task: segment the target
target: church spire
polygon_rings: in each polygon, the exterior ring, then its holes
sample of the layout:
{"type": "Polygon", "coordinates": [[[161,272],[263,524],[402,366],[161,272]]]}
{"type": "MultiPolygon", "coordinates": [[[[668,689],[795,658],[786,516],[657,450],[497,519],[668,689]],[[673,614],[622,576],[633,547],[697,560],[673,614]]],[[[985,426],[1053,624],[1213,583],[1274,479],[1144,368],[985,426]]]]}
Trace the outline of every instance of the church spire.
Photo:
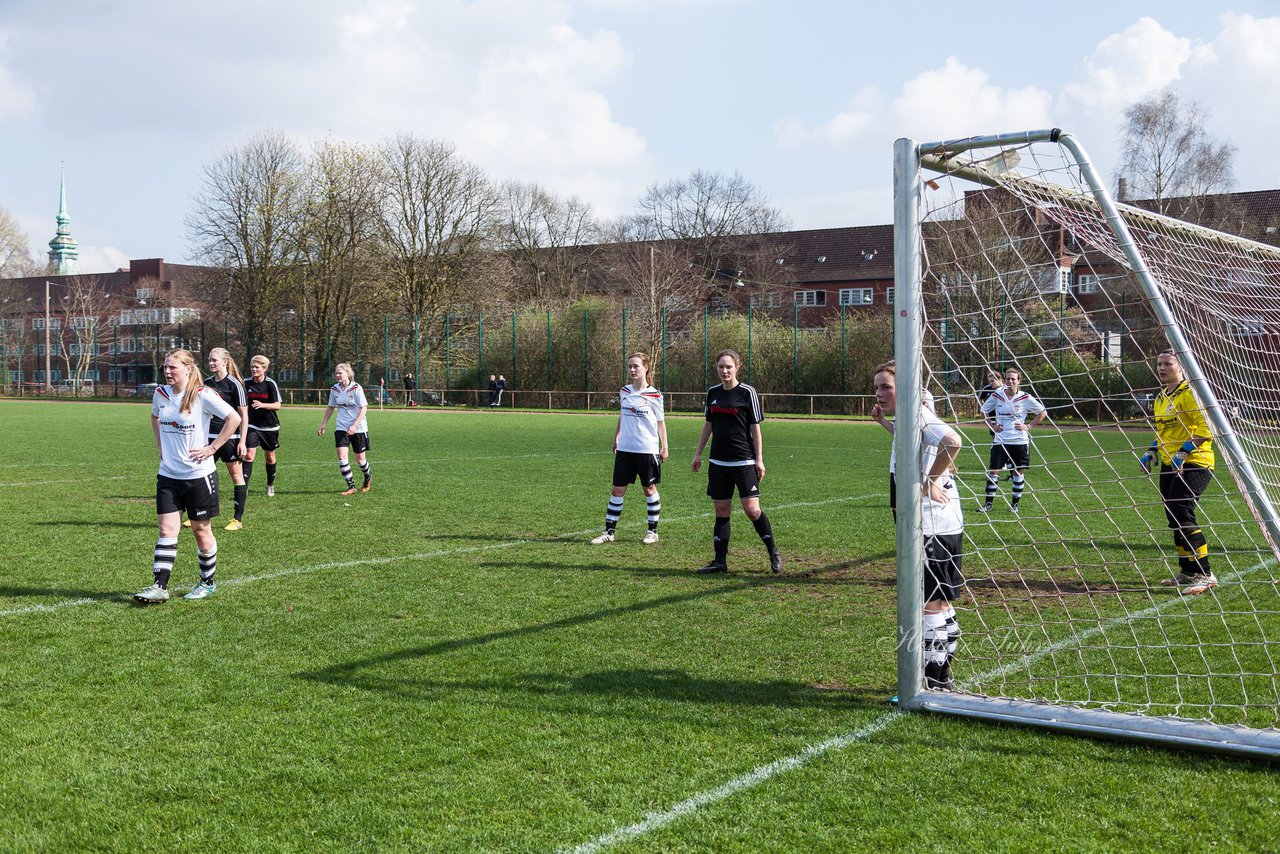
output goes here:
{"type": "Polygon", "coordinates": [[[48,257],[55,275],[78,275],[78,261],[79,253],[76,241],[70,235],[70,220],[66,207],[65,169],[63,169],[60,184],[60,192],[59,211],[56,218],[57,228],[55,237],[49,242],[50,250],[48,257]]]}

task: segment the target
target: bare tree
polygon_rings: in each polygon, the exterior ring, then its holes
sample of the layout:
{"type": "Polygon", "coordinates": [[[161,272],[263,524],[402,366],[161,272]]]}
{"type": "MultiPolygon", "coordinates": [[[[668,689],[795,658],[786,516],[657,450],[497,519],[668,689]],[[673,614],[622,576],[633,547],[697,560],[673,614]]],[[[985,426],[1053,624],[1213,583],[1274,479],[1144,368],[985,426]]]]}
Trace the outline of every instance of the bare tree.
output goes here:
{"type": "MultiPolygon", "coordinates": [[[[452,144],[403,134],[379,148],[382,187],[381,234],[389,285],[406,316],[419,318],[422,328],[443,331],[446,317],[454,310],[469,311],[491,299],[494,280],[492,251],[499,207],[498,194],[481,169],[458,156],[452,144]]],[[[429,335],[424,340],[436,341],[440,335],[429,335]]]]}
{"type": "Polygon", "coordinates": [[[0,208],[0,278],[18,278],[39,275],[44,271],[44,267],[32,258],[26,233],[12,215],[5,208],[0,208]]]}
{"type": "Polygon", "coordinates": [[[347,320],[354,314],[378,315],[390,307],[379,281],[379,174],[376,153],[357,145],[327,140],[317,145],[304,174],[298,205],[297,250],[297,288],[291,299],[311,332],[309,339],[316,343],[311,367],[318,377],[327,368],[327,354],[342,347],[353,330],[347,320]]]}
{"type": "Polygon", "coordinates": [[[92,364],[96,361],[97,350],[103,330],[100,326],[108,313],[110,295],[101,280],[95,276],[78,276],[65,281],[62,308],[66,315],[65,330],[61,337],[61,355],[65,368],[65,372],[74,389],[78,392],[92,364]]]}
{"type": "Polygon", "coordinates": [[[304,161],[294,142],[281,132],[265,131],[250,138],[244,145],[226,152],[204,169],[203,185],[186,224],[198,257],[224,274],[210,283],[214,298],[222,297],[235,318],[250,331],[265,329],[289,292],[296,269],[298,250],[297,230],[304,161]]]}
{"type": "Polygon", "coordinates": [[[1172,199],[1183,197],[1200,199],[1211,194],[1230,190],[1234,185],[1233,165],[1236,149],[1232,143],[1216,141],[1203,127],[1209,113],[1199,102],[1183,100],[1173,89],[1166,89],[1145,100],[1131,105],[1125,110],[1120,132],[1121,159],[1117,172],[1118,183],[1123,182],[1119,196],[1151,200],[1159,213],[1167,213],[1172,199]]]}
{"type": "Polygon", "coordinates": [[[677,241],[683,243],[689,256],[699,267],[705,280],[713,286],[720,284],[726,288],[735,286],[741,258],[750,242],[746,238],[785,230],[790,227],[789,219],[778,209],[772,206],[757,187],[738,173],[727,175],[695,170],[689,177],[650,186],[640,201],[637,223],[644,238],[677,241]]]}
{"type": "Polygon", "coordinates": [[[601,227],[594,217],[589,204],[575,197],[562,198],[534,183],[508,182],[501,186],[502,220],[500,235],[501,245],[509,255],[516,284],[510,299],[515,302],[547,305],[572,301],[585,295],[592,273],[592,262],[599,249],[601,227]]]}

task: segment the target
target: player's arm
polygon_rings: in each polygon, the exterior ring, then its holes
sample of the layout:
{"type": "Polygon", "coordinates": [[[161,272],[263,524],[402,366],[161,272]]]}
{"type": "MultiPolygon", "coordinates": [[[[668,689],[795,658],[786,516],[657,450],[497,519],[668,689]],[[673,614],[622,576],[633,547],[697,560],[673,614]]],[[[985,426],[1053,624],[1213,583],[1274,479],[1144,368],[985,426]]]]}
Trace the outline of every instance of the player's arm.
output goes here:
{"type": "Polygon", "coordinates": [[[657,421],[657,430],[660,441],[660,460],[665,461],[669,455],[669,450],[666,425],[664,420],[657,421]]]}
{"type": "Polygon", "coordinates": [[[1048,410],[1038,401],[1036,401],[1037,406],[1039,406],[1039,411],[1031,422],[1027,426],[1028,430],[1038,426],[1048,418],[1048,410]]]}
{"type": "Polygon", "coordinates": [[[331,403],[326,409],[323,416],[321,424],[317,432],[317,435],[323,436],[327,425],[334,411],[334,407],[331,403]]]}
{"type": "Polygon", "coordinates": [[[622,426],[622,415],[620,412],[614,435],[612,445],[612,453],[616,454],[622,426]]]}
{"type": "Polygon", "coordinates": [[[248,432],[247,428],[248,422],[248,407],[246,402],[246,405],[236,407],[236,412],[239,418],[239,422],[247,427],[241,432],[239,441],[237,445],[239,456],[244,457],[247,453],[247,438],[248,432]]]}
{"type": "Polygon", "coordinates": [[[892,435],[894,432],[894,422],[888,419],[881,405],[878,403],[873,405],[871,412],[873,419],[892,435]]]}
{"type": "Polygon", "coordinates": [[[755,450],[755,467],[758,479],[763,480],[766,470],[763,458],[762,432],[759,421],[751,424],[751,434],[755,450]]]}
{"type": "Polygon", "coordinates": [[[956,431],[948,427],[939,442],[939,450],[930,469],[925,475],[924,493],[934,502],[945,504],[949,499],[942,485],[943,478],[951,476],[951,471],[964,442],[956,431]]]}
{"type": "Polygon", "coordinates": [[[163,453],[160,434],[159,419],[155,414],[152,414],[151,419],[153,431],[157,448],[160,455],[160,459],[163,463],[163,453]]]}
{"type": "Polygon", "coordinates": [[[996,432],[1000,432],[999,426],[995,418],[996,398],[994,394],[989,396],[983,403],[981,407],[981,411],[985,422],[990,430],[996,432]]]}
{"type": "Polygon", "coordinates": [[[694,472],[698,472],[701,465],[702,454],[707,442],[711,436],[712,428],[710,421],[704,421],[700,435],[692,461],[690,469],[694,472]]]}
{"type": "Polygon", "coordinates": [[[223,419],[222,428],[215,438],[206,446],[192,450],[189,455],[193,461],[200,461],[214,455],[220,447],[226,444],[239,427],[241,423],[241,418],[237,409],[226,404],[215,394],[207,394],[205,403],[212,408],[217,416],[223,419]]]}

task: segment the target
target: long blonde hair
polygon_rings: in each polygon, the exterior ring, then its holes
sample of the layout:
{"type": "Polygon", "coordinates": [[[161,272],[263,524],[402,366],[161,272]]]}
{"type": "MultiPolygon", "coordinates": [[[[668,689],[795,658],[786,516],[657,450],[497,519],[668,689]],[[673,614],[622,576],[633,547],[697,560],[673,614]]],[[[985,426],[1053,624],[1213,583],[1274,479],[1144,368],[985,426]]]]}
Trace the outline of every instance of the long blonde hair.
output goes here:
{"type": "Polygon", "coordinates": [[[166,352],[164,359],[174,358],[186,365],[189,370],[188,378],[184,388],[179,410],[185,413],[191,413],[196,397],[200,392],[203,386],[203,377],[197,360],[191,351],[179,347],[166,352]]]}
{"type": "Polygon", "coordinates": [[[227,349],[218,346],[210,351],[211,356],[217,355],[222,358],[226,366],[228,375],[232,376],[243,383],[243,378],[239,370],[235,359],[227,349]]]}

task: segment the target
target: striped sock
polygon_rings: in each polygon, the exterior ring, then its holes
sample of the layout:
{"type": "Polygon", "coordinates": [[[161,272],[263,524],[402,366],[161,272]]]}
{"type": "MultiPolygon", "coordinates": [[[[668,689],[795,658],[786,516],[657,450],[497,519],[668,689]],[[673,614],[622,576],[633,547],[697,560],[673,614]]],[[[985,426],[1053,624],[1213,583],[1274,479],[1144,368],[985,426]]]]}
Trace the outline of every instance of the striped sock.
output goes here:
{"type": "Polygon", "coordinates": [[[155,583],[166,590],[177,554],[178,537],[162,537],[158,539],[153,558],[153,571],[155,583]]]}
{"type": "Polygon", "coordinates": [[[612,533],[615,529],[621,513],[624,501],[624,496],[613,496],[611,495],[607,506],[605,520],[605,527],[606,531],[612,533]]]}
{"type": "Polygon", "coordinates": [[[348,461],[340,461],[339,464],[340,473],[346,482],[348,489],[354,487],[354,480],[351,467],[348,461]]]}
{"type": "Polygon", "coordinates": [[[213,584],[216,571],[217,557],[217,548],[216,542],[211,552],[207,553],[198,550],[199,572],[201,582],[208,584],[213,584]]]}
{"type": "Polygon", "coordinates": [[[1016,506],[1022,496],[1025,489],[1025,476],[1015,472],[1012,476],[1012,504],[1016,506]]]}
{"type": "Polygon", "coordinates": [[[658,527],[660,514],[661,504],[659,492],[654,492],[652,495],[646,496],[648,529],[651,531],[656,531],[658,527]]]}

